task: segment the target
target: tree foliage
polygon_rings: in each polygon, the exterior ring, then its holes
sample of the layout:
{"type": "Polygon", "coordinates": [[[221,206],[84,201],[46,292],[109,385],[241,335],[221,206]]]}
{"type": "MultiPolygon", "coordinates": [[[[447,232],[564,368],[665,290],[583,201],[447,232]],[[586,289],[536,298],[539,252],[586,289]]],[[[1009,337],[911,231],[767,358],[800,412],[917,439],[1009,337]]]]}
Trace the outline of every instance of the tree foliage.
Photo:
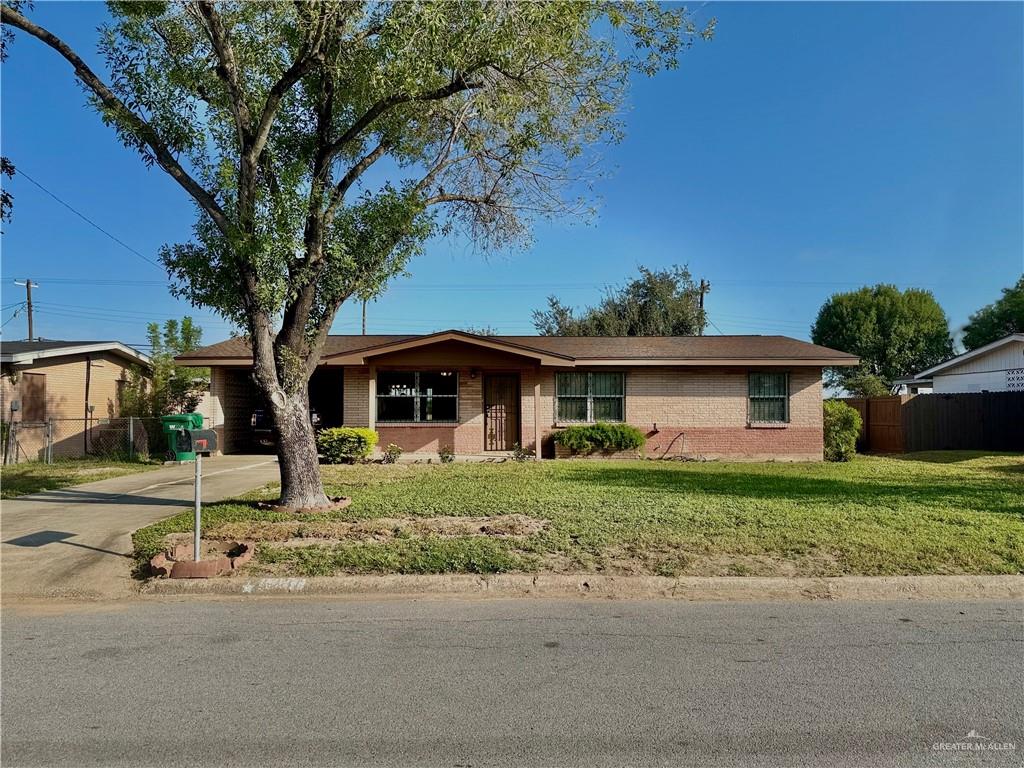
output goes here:
{"type": "Polygon", "coordinates": [[[147,376],[137,369],[131,373],[128,386],[123,390],[121,409],[122,415],[143,416],[159,416],[167,414],[192,412],[196,409],[209,382],[210,372],[208,368],[189,368],[177,366],[174,357],[197,349],[201,344],[202,329],[194,323],[191,317],[185,316],[180,322],[169,318],[162,327],[157,323],[148,323],[147,334],[151,348],[152,373],[147,376]]]}
{"type": "Polygon", "coordinates": [[[901,290],[891,285],[880,284],[850,292],[833,294],[822,306],[811,330],[811,338],[816,343],[859,356],[862,360],[860,367],[828,369],[827,378],[829,385],[847,388],[866,381],[865,374],[873,376],[888,390],[895,379],[910,376],[949,358],[953,352],[953,344],[946,315],[931,293],[920,289],[901,290]]]}
{"type": "Polygon", "coordinates": [[[161,253],[179,295],[214,310],[246,330],[252,345],[255,382],[271,409],[279,439],[283,504],[302,508],[327,503],[315,469],[316,449],[308,414],[308,383],[337,310],[350,297],[373,298],[436,233],[461,230],[483,249],[525,243],[535,218],[585,212],[597,166],[596,147],[621,139],[623,95],[630,76],[675,66],[679,52],[713,31],[714,21],[699,30],[686,8],[652,2],[213,2],[111,2],[111,21],[101,29],[100,49],[111,77],[105,83],[71,47],[9,5],[1,6],[3,22],[38,38],[70,63],[103,119],[143,161],[166,171],[193,199],[199,212],[191,242],[167,246],[161,253]]]}
{"type": "Polygon", "coordinates": [[[556,296],[548,296],[548,309],[533,311],[533,325],[541,335],[560,336],[658,336],[695,335],[702,332],[706,325],[706,316],[700,305],[700,288],[694,281],[686,266],[675,266],[662,270],[652,270],[640,266],[640,276],[621,287],[607,290],[603,299],[597,306],[585,308],[578,317],[572,308],[564,304],[556,296]]]}
{"type": "Polygon", "coordinates": [[[1024,333],[1024,275],[1014,285],[1002,290],[1002,295],[997,301],[982,308],[971,315],[964,329],[963,344],[967,350],[973,350],[1013,333],[1024,333]]]}
{"type": "Polygon", "coordinates": [[[843,388],[852,396],[868,398],[875,397],[884,397],[891,394],[891,388],[879,375],[862,370],[857,370],[843,380],[843,388]]]}

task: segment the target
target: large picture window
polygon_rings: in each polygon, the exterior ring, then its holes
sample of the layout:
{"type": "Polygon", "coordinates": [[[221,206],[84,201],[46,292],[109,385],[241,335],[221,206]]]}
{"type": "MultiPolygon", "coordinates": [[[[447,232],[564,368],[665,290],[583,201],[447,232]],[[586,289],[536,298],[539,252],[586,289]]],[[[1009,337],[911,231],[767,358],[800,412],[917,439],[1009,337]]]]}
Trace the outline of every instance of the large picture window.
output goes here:
{"type": "Polygon", "coordinates": [[[748,418],[750,423],[784,423],[789,421],[789,396],[788,373],[762,373],[749,373],[748,394],[748,418]]]}
{"type": "Polygon", "coordinates": [[[624,382],[624,374],[620,372],[568,372],[556,374],[557,422],[570,422],[623,421],[625,393],[624,382]]]}
{"type": "Polygon", "coordinates": [[[380,423],[456,423],[458,419],[458,374],[454,371],[378,371],[377,376],[376,421],[380,423]]]}

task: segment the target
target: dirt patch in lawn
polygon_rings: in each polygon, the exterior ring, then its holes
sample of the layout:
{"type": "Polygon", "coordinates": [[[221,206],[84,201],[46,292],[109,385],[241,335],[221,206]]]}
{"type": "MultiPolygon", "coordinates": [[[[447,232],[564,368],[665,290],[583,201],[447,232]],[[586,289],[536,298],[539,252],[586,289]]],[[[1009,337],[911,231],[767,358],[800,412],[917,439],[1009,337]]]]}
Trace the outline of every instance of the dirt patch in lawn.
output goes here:
{"type": "Polygon", "coordinates": [[[473,537],[477,536],[503,538],[523,537],[538,533],[548,526],[548,521],[517,514],[482,517],[445,516],[415,518],[379,518],[355,521],[331,521],[233,522],[220,524],[204,532],[204,538],[223,540],[250,540],[260,542],[276,542],[294,546],[331,542],[362,541],[384,541],[405,536],[473,537]]]}

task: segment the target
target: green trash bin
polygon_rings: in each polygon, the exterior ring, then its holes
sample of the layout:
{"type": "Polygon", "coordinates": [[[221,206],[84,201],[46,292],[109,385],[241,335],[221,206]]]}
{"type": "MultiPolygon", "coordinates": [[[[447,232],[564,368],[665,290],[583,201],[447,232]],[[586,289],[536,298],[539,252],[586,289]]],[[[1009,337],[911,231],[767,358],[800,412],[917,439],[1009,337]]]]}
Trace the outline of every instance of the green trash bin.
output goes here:
{"type": "Polygon", "coordinates": [[[172,414],[161,417],[162,428],[167,442],[167,455],[177,461],[195,461],[195,453],[190,451],[177,451],[177,435],[180,431],[196,429],[203,429],[203,416],[198,413],[188,413],[186,414],[172,414]]]}

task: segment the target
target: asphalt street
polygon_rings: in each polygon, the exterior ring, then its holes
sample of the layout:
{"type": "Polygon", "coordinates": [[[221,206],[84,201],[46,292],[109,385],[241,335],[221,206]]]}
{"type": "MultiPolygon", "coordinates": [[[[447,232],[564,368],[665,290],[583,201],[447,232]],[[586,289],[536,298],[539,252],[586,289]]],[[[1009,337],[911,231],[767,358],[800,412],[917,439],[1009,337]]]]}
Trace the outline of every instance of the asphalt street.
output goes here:
{"type": "Polygon", "coordinates": [[[113,603],[14,603],[3,607],[3,766],[202,766],[247,765],[326,766],[979,766],[1024,764],[1024,636],[1021,604],[1004,602],[688,603],[680,601],[496,600],[151,599],[113,603]]]}

